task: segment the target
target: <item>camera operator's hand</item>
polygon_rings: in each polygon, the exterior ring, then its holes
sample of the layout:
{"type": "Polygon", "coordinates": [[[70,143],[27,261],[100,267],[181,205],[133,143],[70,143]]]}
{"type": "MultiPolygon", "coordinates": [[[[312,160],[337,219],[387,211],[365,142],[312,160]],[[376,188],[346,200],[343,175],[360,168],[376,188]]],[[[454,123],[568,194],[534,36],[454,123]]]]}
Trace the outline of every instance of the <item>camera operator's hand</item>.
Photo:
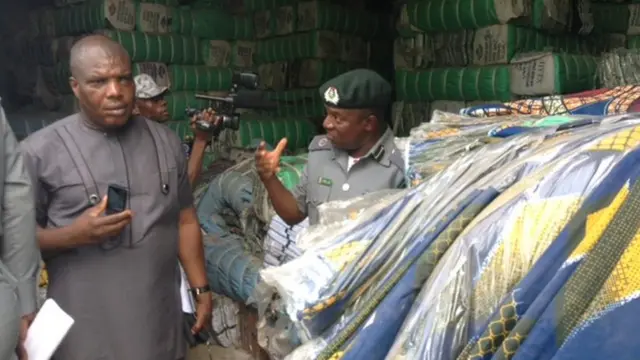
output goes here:
{"type": "Polygon", "coordinates": [[[130,209],[122,212],[110,215],[104,215],[107,205],[107,197],[105,196],[100,203],[88,209],[79,216],[71,225],[74,229],[81,236],[83,243],[90,244],[100,242],[109,237],[119,235],[126,226],[131,223],[133,214],[130,209]]]}
{"type": "Polygon", "coordinates": [[[265,148],[265,141],[261,142],[255,154],[256,166],[260,179],[265,182],[273,178],[279,169],[280,158],[287,144],[287,139],[283,138],[277,145],[275,149],[269,152],[265,148]]]}
{"type": "Polygon", "coordinates": [[[212,132],[203,131],[199,130],[196,125],[196,121],[205,121],[218,127],[220,119],[215,115],[215,111],[210,108],[204,110],[200,113],[192,117],[190,123],[191,127],[194,132],[196,141],[202,141],[207,142],[212,139],[212,132]]]}

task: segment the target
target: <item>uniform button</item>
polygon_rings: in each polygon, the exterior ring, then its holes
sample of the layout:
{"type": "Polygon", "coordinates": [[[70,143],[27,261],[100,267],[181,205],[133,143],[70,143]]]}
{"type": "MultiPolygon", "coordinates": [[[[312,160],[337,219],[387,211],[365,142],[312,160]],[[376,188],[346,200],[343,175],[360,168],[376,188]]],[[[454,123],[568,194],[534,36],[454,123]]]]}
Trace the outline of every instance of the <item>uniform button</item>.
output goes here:
{"type": "Polygon", "coordinates": [[[344,185],[343,183],[342,190],[346,192],[347,191],[350,189],[350,185],[347,183],[345,183],[344,185]]]}

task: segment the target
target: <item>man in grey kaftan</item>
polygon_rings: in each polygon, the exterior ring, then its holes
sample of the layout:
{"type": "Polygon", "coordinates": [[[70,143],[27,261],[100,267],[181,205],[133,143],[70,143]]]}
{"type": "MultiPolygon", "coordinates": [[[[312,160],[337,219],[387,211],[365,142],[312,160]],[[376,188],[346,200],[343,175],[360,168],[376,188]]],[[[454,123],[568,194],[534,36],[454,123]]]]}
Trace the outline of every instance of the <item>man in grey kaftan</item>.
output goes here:
{"type": "MultiPolygon", "coordinates": [[[[77,43],[72,50],[72,86],[83,111],[54,123],[26,139],[22,145],[36,185],[36,211],[39,228],[38,237],[49,274],[49,296],[74,318],[75,324],[54,356],[54,360],[174,360],[184,358],[186,350],[178,285],[180,276],[176,258],[180,258],[193,289],[206,286],[201,239],[187,174],[187,165],[178,137],[167,127],[144,118],[131,116],[134,89],[129,58],[120,46],[103,37],[91,36],[77,43]],[[113,215],[102,215],[106,202],[104,198],[110,184],[128,189],[127,211],[113,215]]],[[[211,303],[203,297],[197,308],[199,313],[211,311],[211,303]]],[[[202,314],[198,319],[206,323],[207,316],[202,314]]]]}
{"type": "Polygon", "coordinates": [[[0,217],[2,221],[0,228],[0,360],[12,360],[16,358],[16,349],[18,345],[22,349],[21,343],[24,339],[27,328],[36,310],[36,280],[40,259],[35,233],[35,217],[31,182],[14,136],[3,111],[0,106],[0,134],[2,141],[0,148],[0,173],[2,177],[0,184],[0,217]]]}

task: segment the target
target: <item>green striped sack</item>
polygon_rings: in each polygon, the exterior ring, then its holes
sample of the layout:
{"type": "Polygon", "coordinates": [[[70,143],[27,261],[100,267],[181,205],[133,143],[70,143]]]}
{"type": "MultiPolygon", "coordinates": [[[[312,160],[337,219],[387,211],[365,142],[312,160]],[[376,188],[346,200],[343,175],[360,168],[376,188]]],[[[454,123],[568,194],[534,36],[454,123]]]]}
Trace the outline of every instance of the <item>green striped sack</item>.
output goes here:
{"type": "Polygon", "coordinates": [[[350,65],[344,62],[331,60],[311,59],[294,60],[289,66],[289,88],[307,88],[318,87],[327,81],[339,75],[352,69],[350,65]]]}
{"type": "Polygon", "coordinates": [[[71,35],[87,33],[102,29],[112,29],[128,31],[134,30],[136,23],[136,4],[131,0],[100,0],[96,1],[89,1],[79,5],[66,8],[56,9],[53,14],[55,26],[55,33],[59,35],[71,35]]]}
{"type": "Polygon", "coordinates": [[[340,35],[336,33],[327,31],[311,31],[313,32],[302,33],[264,40],[258,43],[256,56],[258,63],[265,63],[281,61],[289,61],[297,59],[310,58],[335,59],[339,59],[341,55],[341,46],[340,35]]]}
{"type": "Polygon", "coordinates": [[[185,8],[173,8],[172,13],[171,32],[179,34],[208,39],[227,40],[236,38],[236,17],[230,15],[219,9],[200,9],[196,10],[185,8]]]}
{"type": "Polygon", "coordinates": [[[188,120],[184,110],[188,107],[191,108],[202,109],[210,107],[209,101],[195,98],[195,92],[187,91],[173,91],[166,94],[165,97],[167,104],[170,119],[175,121],[188,120]]]}
{"type": "Polygon", "coordinates": [[[510,74],[508,65],[496,65],[498,66],[454,68],[440,68],[416,71],[408,70],[400,70],[396,72],[396,90],[398,99],[413,102],[421,101],[444,100],[470,101],[475,100],[495,100],[508,101],[512,99],[510,88],[510,74]]]}
{"type": "Polygon", "coordinates": [[[406,11],[411,25],[425,32],[443,32],[464,29],[475,29],[497,24],[503,24],[527,14],[528,10],[525,5],[529,1],[519,0],[510,1],[490,0],[430,0],[412,2],[408,3],[406,11]]]}
{"type": "Polygon", "coordinates": [[[196,64],[201,63],[199,39],[194,37],[187,37],[173,34],[161,35],[155,35],[138,32],[131,32],[107,30],[99,31],[99,32],[120,43],[128,52],[134,62],[156,62],[186,64],[196,64]]]}
{"type": "Polygon", "coordinates": [[[227,91],[231,88],[232,84],[233,71],[228,68],[218,68],[200,65],[170,65],[169,69],[171,88],[174,91],[227,91]]]}
{"type": "Polygon", "coordinates": [[[356,10],[348,9],[338,5],[323,1],[304,1],[297,4],[297,13],[296,28],[298,32],[317,30],[327,30],[337,32],[341,34],[356,35],[370,39],[379,34],[383,29],[383,23],[380,17],[374,14],[356,10]]]}

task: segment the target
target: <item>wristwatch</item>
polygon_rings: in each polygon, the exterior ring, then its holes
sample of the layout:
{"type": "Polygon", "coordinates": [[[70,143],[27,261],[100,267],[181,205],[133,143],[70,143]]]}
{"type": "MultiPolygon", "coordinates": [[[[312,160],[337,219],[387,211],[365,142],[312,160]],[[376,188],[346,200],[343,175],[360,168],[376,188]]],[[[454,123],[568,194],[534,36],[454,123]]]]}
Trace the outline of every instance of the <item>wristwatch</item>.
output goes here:
{"type": "Polygon", "coordinates": [[[206,286],[200,287],[191,288],[190,291],[193,297],[196,298],[200,295],[205,293],[209,293],[212,292],[210,285],[207,284],[206,286]]]}

